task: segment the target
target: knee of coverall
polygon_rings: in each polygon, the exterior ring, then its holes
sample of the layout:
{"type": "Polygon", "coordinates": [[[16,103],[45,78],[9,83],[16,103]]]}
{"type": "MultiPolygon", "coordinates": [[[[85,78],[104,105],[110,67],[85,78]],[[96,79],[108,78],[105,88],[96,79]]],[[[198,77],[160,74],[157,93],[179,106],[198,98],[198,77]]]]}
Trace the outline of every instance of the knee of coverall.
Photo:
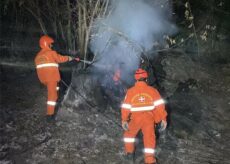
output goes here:
{"type": "Polygon", "coordinates": [[[48,96],[48,100],[51,101],[56,101],[58,96],[57,95],[57,82],[55,81],[53,82],[48,82],[47,84],[48,96]]]}
{"type": "Polygon", "coordinates": [[[142,130],[143,135],[144,147],[152,148],[154,149],[156,145],[156,143],[155,138],[156,140],[155,133],[154,124],[146,124],[148,125],[143,125],[142,130]]]}
{"type": "Polygon", "coordinates": [[[123,140],[125,145],[125,152],[128,153],[133,153],[134,151],[135,143],[136,139],[135,137],[136,135],[134,131],[127,130],[129,131],[125,131],[124,134],[123,140]]]}
{"type": "Polygon", "coordinates": [[[156,143],[155,140],[155,136],[154,123],[148,123],[147,125],[143,125],[142,129],[144,145],[144,149],[145,163],[152,163],[156,162],[155,155],[155,147],[156,143]]]}
{"type": "Polygon", "coordinates": [[[53,115],[54,113],[55,108],[58,95],[57,97],[57,82],[53,81],[55,82],[47,82],[48,100],[47,98],[47,115],[53,115]]]}
{"type": "Polygon", "coordinates": [[[135,122],[135,120],[131,120],[129,123],[129,125],[128,130],[124,132],[124,137],[125,149],[127,153],[133,153],[134,151],[135,144],[136,138],[135,138],[137,134],[140,129],[140,125],[135,122]]]}

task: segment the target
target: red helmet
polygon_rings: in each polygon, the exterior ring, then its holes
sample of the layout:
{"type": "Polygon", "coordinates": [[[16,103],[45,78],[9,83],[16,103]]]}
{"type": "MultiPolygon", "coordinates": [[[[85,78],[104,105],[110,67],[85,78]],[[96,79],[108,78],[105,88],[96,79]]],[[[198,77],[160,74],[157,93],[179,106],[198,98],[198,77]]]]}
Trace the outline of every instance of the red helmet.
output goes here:
{"type": "Polygon", "coordinates": [[[45,35],[41,37],[39,41],[39,44],[42,49],[50,49],[50,46],[54,41],[52,38],[47,35],[45,35]]]}
{"type": "Polygon", "coordinates": [[[148,77],[148,73],[144,70],[140,68],[136,70],[135,74],[135,78],[136,80],[140,80],[142,78],[147,78],[148,77]]]}

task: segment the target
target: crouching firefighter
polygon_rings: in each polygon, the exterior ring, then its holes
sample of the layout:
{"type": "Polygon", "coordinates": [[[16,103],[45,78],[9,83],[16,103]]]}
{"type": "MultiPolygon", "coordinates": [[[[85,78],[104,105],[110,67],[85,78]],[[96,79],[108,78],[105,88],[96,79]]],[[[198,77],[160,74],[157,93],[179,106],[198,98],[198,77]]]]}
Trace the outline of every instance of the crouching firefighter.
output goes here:
{"type": "Polygon", "coordinates": [[[143,133],[144,151],[145,164],[156,164],[156,159],[154,154],[156,145],[155,136],[155,125],[160,123],[161,127],[161,131],[165,130],[167,124],[166,119],[167,113],[165,110],[164,100],[161,97],[159,93],[156,89],[152,87],[147,85],[146,80],[148,76],[147,72],[142,69],[138,69],[135,73],[135,79],[137,80],[134,86],[127,90],[127,92],[121,108],[122,126],[124,130],[124,136],[125,150],[127,158],[134,161],[134,149],[135,137],[140,129],[143,133]]]}
{"type": "Polygon", "coordinates": [[[57,53],[56,51],[52,50],[52,43],[54,43],[54,40],[50,37],[46,35],[45,35],[40,38],[39,42],[41,50],[38,53],[35,58],[35,63],[38,77],[41,83],[45,85],[47,88],[48,93],[47,106],[47,121],[50,121],[55,119],[54,111],[55,109],[56,102],[58,98],[58,93],[57,91],[59,90],[58,83],[60,80],[60,75],[58,67],[58,63],[61,63],[74,60],[74,58],[70,56],[63,56],[57,53]]]}

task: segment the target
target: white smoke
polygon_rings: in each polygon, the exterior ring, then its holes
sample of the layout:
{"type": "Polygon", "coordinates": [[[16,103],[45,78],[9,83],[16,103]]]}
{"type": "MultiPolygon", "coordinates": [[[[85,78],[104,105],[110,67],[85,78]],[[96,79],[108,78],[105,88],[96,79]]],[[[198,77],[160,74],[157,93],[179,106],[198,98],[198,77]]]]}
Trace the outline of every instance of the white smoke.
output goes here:
{"type": "Polygon", "coordinates": [[[112,9],[106,18],[102,19],[97,19],[94,24],[94,28],[92,32],[92,39],[90,43],[90,48],[92,52],[96,55],[96,65],[101,65],[105,66],[108,65],[114,69],[115,69],[121,65],[118,64],[122,63],[123,69],[122,71],[127,74],[122,77],[128,77],[127,75],[137,69],[140,61],[140,56],[143,52],[145,53],[153,49],[154,42],[163,40],[163,36],[167,34],[171,34],[176,28],[169,22],[171,10],[169,0],[113,0],[110,8],[112,9]]]}

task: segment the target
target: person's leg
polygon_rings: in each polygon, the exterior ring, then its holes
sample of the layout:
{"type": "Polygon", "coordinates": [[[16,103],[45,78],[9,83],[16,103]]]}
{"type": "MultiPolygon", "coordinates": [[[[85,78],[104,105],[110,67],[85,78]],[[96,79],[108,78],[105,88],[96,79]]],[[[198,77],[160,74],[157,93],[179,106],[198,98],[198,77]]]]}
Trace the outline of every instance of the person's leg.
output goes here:
{"type": "Polygon", "coordinates": [[[134,149],[135,137],[140,129],[140,127],[135,121],[135,119],[134,119],[130,121],[129,124],[129,128],[128,130],[124,132],[124,136],[125,150],[126,153],[133,153],[134,151],[134,149]]]}
{"type": "Polygon", "coordinates": [[[145,163],[148,164],[152,164],[156,162],[155,155],[155,136],[154,123],[151,121],[145,121],[147,122],[143,125],[142,130],[144,143],[144,147],[145,163]]]}
{"type": "Polygon", "coordinates": [[[48,99],[47,102],[47,116],[51,116],[54,115],[54,110],[56,105],[57,97],[57,82],[53,81],[55,82],[47,82],[48,99]]]}
{"type": "Polygon", "coordinates": [[[63,98],[62,93],[63,95],[62,87],[63,89],[62,85],[61,87],[59,82],[57,82],[56,93],[57,91],[57,97],[56,104],[54,110],[54,116],[56,116],[58,112],[59,108],[61,105],[62,100],[63,98]]]}
{"type": "Polygon", "coordinates": [[[124,132],[124,140],[125,146],[126,158],[131,161],[130,162],[134,160],[135,148],[135,138],[137,134],[140,129],[141,125],[140,123],[140,119],[138,117],[138,119],[134,117],[131,117],[131,121],[130,119],[128,130],[124,132]]]}

